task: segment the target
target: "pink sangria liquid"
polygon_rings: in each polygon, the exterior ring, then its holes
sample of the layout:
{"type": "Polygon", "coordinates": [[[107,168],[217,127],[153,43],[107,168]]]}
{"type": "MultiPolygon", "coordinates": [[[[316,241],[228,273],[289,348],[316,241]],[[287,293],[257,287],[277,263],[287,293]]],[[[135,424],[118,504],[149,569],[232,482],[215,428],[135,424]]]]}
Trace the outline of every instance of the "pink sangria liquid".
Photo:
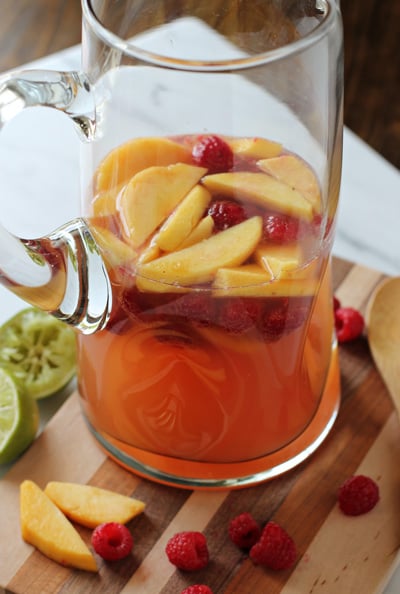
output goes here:
{"type": "Polygon", "coordinates": [[[113,150],[99,166],[95,179],[96,193],[92,202],[89,223],[106,261],[113,292],[113,310],[106,328],[91,336],[78,336],[79,389],[85,415],[97,439],[117,462],[143,475],[166,483],[194,487],[240,486],[271,478],[301,462],[320,444],[334,422],[339,402],[339,373],[334,341],[329,253],[332,221],[324,217],[319,187],[311,168],[297,156],[286,152],[280,144],[262,139],[185,136],[172,139],[156,138],[135,139],[113,150]]]}

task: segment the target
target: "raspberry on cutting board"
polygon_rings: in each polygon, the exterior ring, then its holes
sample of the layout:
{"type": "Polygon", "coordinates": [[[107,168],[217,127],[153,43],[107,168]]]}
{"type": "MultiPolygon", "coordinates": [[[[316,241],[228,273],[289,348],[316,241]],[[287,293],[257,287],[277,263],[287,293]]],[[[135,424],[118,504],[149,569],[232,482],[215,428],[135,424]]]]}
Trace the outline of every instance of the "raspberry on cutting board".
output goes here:
{"type": "Polygon", "coordinates": [[[339,343],[348,342],[357,338],[362,334],[364,327],[364,319],[361,313],[356,309],[349,307],[337,307],[334,311],[336,333],[339,343]]]}
{"type": "Polygon", "coordinates": [[[266,524],[263,530],[260,538],[254,546],[250,550],[249,556],[255,564],[262,565],[274,570],[282,570],[291,568],[294,564],[297,558],[297,552],[295,544],[293,540],[285,530],[275,522],[271,521],[266,524]]]}
{"type": "Polygon", "coordinates": [[[209,559],[209,555],[207,543],[205,536],[201,532],[193,531],[183,531],[176,534],[169,539],[166,546],[166,553],[169,561],[179,569],[186,571],[193,571],[202,569],[208,565],[209,559]]]}
{"type": "Polygon", "coordinates": [[[347,479],[340,487],[338,493],[338,499],[339,507],[345,515],[357,516],[368,512],[373,509],[378,502],[380,497],[379,488],[375,481],[368,476],[360,475],[356,475],[347,479]]]}
{"type": "Polygon", "coordinates": [[[184,589],[181,593],[182,594],[213,594],[212,590],[207,586],[205,585],[195,584],[184,589]]]}
{"type": "Polygon", "coordinates": [[[131,533],[125,525],[114,522],[107,522],[109,523],[104,523],[95,528],[92,534],[91,541],[93,547],[96,553],[104,559],[108,561],[113,561],[122,559],[126,557],[130,554],[133,547],[133,539],[131,533]]]}
{"type": "Polygon", "coordinates": [[[261,534],[261,528],[250,513],[246,512],[245,511],[231,520],[228,530],[229,536],[232,542],[240,548],[249,549],[257,542],[261,534]]]}

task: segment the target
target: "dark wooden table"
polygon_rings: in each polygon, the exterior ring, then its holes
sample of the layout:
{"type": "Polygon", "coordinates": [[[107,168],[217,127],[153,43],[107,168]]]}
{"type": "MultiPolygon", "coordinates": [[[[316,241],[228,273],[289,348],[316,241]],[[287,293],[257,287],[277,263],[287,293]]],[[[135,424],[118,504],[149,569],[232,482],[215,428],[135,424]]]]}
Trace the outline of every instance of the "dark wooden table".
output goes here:
{"type": "MultiPolygon", "coordinates": [[[[345,37],[345,124],[395,166],[400,168],[400,6],[399,0],[342,0],[345,37]]],[[[18,66],[23,63],[70,46],[80,41],[81,27],[81,15],[80,0],[1,0],[0,37],[0,71],[18,66]]]]}

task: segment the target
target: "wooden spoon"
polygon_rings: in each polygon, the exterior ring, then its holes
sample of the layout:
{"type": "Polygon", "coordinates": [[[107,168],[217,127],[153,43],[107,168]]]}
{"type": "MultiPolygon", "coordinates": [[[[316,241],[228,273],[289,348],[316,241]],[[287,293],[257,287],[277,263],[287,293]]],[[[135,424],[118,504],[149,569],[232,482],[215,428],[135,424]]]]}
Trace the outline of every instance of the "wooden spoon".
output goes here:
{"type": "Polygon", "coordinates": [[[368,333],[368,339],[371,352],[376,365],[382,376],[398,412],[400,413],[400,277],[393,277],[382,282],[372,294],[366,312],[366,321],[368,333]]]}

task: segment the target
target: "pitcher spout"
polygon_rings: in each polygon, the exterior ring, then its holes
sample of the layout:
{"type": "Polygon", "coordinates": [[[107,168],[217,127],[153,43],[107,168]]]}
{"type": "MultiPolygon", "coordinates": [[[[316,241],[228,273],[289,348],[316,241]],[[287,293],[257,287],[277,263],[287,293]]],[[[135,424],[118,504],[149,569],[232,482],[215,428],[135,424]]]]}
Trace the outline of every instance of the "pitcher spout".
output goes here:
{"type": "Polygon", "coordinates": [[[78,218],[62,226],[46,237],[35,239],[19,239],[0,226],[0,282],[18,296],[27,302],[46,311],[85,334],[90,334],[104,328],[108,321],[112,305],[110,282],[103,260],[91,233],[83,218],[78,218]]]}

